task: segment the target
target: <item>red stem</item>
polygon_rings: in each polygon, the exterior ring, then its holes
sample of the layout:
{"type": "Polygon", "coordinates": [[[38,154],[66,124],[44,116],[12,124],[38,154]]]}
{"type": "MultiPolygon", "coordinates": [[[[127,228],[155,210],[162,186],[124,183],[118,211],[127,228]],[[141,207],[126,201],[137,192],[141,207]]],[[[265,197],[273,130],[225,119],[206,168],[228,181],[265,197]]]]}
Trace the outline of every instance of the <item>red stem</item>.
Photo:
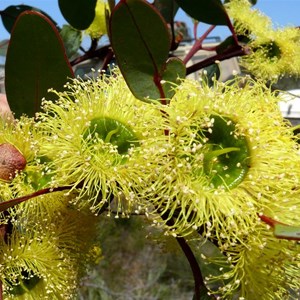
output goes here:
{"type": "Polygon", "coordinates": [[[5,210],[5,209],[3,210],[2,207],[7,205],[8,208],[12,207],[16,205],[26,201],[32,198],[34,198],[38,196],[43,195],[54,192],[61,191],[69,189],[71,189],[71,186],[61,186],[63,187],[51,188],[46,188],[24,196],[12,199],[7,201],[1,202],[0,208],[0,212],[5,210]]]}
{"type": "Polygon", "coordinates": [[[217,54],[195,64],[189,67],[187,67],[186,74],[187,75],[188,75],[201,69],[211,65],[215,63],[217,61],[221,61],[234,57],[247,55],[250,53],[248,48],[244,47],[237,45],[239,46],[234,46],[225,52],[220,54],[217,54]]]}
{"type": "Polygon", "coordinates": [[[258,216],[263,222],[267,224],[273,228],[276,224],[280,224],[285,225],[285,224],[275,220],[269,217],[264,215],[258,214],[258,216]]]}
{"type": "Polygon", "coordinates": [[[3,300],[3,284],[1,280],[0,281],[0,300],[3,300]]]}
{"type": "Polygon", "coordinates": [[[189,52],[186,56],[183,61],[184,64],[188,64],[186,63],[193,57],[196,52],[202,49],[202,44],[205,39],[211,32],[211,31],[217,26],[213,25],[208,28],[208,29],[200,38],[196,40],[193,46],[189,52]]]}
{"type": "Polygon", "coordinates": [[[229,17],[227,13],[226,15],[227,23],[227,25],[232,34],[235,44],[238,46],[239,44],[237,36],[235,30],[229,17]]]}
{"type": "Polygon", "coordinates": [[[182,237],[177,237],[176,239],[188,261],[193,274],[194,282],[194,290],[195,294],[194,295],[193,300],[200,300],[201,298],[200,287],[205,286],[201,271],[199,267],[198,263],[190,247],[187,243],[185,239],[182,237]]]}

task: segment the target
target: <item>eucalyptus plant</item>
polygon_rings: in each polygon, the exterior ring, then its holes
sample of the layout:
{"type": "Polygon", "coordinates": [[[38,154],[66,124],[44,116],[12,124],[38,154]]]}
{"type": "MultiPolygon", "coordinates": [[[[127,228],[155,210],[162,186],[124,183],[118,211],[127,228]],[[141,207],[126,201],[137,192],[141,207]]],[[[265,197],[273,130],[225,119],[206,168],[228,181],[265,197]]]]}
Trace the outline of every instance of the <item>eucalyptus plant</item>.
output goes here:
{"type": "Polygon", "coordinates": [[[100,230],[99,221],[105,215],[117,218],[128,218],[132,215],[146,216],[153,225],[177,241],[190,265],[194,280],[194,299],[299,299],[300,281],[300,191],[299,187],[300,173],[299,141],[293,126],[282,117],[278,103],[281,99],[275,84],[284,75],[300,76],[300,28],[273,28],[272,21],[254,7],[256,1],[236,0],[222,2],[218,0],[156,0],[152,3],[142,0],[122,0],[118,2],[58,0],[60,11],[68,23],[61,28],[44,11],[25,5],[13,5],[0,12],[4,26],[11,33],[5,65],[5,80],[6,96],[12,112],[3,112],[0,128],[0,299],[75,299],[80,281],[90,267],[98,263],[102,256],[98,238],[100,230]],[[194,20],[194,44],[183,60],[174,55],[174,50],[182,45],[182,33],[175,29],[175,17],[179,7],[194,20]],[[248,75],[234,74],[226,83],[219,80],[219,62],[236,56],[248,75]],[[89,59],[98,59],[102,64],[99,70],[92,69],[92,77],[75,78],[73,67],[89,59]],[[227,26],[232,34],[225,40],[208,49],[203,42],[217,26],[227,26]],[[200,49],[212,52],[209,57],[191,65],[185,66],[200,49]],[[83,34],[90,36],[91,46],[86,51],[81,44],[83,34]],[[199,36],[198,31],[202,23],[210,24],[209,29],[199,36]],[[185,78],[193,72],[200,72],[199,81],[185,78]],[[107,34],[109,43],[103,45],[103,39],[107,34]]]}

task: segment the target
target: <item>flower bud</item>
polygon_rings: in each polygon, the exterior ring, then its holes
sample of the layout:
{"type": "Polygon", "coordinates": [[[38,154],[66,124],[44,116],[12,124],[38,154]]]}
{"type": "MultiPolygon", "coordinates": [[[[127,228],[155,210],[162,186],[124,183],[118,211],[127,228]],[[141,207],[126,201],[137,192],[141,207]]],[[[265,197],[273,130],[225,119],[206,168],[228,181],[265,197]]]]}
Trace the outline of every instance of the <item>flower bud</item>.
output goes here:
{"type": "Polygon", "coordinates": [[[0,144],[0,179],[7,181],[10,181],[16,176],[17,172],[23,170],[26,166],[26,160],[22,153],[14,146],[12,144],[6,143],[2,143],[4,144],[0,144]]]}

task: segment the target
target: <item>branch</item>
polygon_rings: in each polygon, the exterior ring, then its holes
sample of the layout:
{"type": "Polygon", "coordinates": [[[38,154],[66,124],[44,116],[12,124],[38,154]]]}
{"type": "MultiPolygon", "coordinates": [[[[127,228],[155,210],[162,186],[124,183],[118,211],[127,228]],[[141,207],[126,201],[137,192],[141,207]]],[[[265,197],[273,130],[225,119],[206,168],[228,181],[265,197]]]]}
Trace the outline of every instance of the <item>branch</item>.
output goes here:
{"type": "MultiPolygon", "coordinates": [[[[200,295],[200,293],[201,287],[206,288],[203,280],[201,270],[192,250],[183,237],[176,237],[176,240],[181,248],[188,261],[193,274],[194,282],[194,295],[193,300],[200,300],[201,293],[200,295]]],[[[172,226],[174,225],[174,221],[172,218],[168,220],[168,211],[161,216],[161,218],[166,221],[167,226],[172,226]]]]}
{"type": "Polygon", "coordinates": [[[184,64],[188,64],[186,63],[193,57],[196,52],[202,49],[202,44],[203,42],[211,32],[217,26],[213,25],[208,28],[208,29],[200,38],[196,40],[193,46],[189,52],[186,56],[183,61],[184,64]]]}
{"type": "Polygon", "coordinates": [[[43,195],[54,192],[61,191],[69,189],[71,189],[71,186],[61,186],[63,187],[51,188],[46,188],[35,192],[28,195],[16,198],[6,201],[0,203],[0,212],[2,212],[8,209],[9,208],[26,201],[32,198],[34,198],[38,196],[43,195]]]}
{"type": "Polygon", "coordinates": [[[101,58],[106,56],[109,52],[110,46],[105,46],[96,50],[97,49],[89,49],[85,54],[81,56],[76,58],[70,62],[71,66],[77,65],[78,64],[89,59],[97,57],[97,58],[101,58]]]}
{"type": "Polygon", "coordinates": [[[3,300],[3,285],[1,279],[0,282],[0,300],[3,300]]]}
{"type": "Polygon", "coordinates": [[[221,61],[234,57],[247,55],[250,53],[249,48],[238,45],[239,46],[234,46],[229,49],[221,54],[217,54],[195,64],[187,68],[186,74],[188,75],[213,64],[217,61],[221,61]]]}
{"type": "Polygon", "coordinates": [[[200,292],[201,287],[205,287],[200,268],[196,259],[190,247],[187,243],[185,239],[182,237],[176,237],[176,239],[181,248],[185,255],[188,261],[192,271],[194,280],[194,289],[195,291],[193,300],[200,300],[201,295],[200,292]]]}

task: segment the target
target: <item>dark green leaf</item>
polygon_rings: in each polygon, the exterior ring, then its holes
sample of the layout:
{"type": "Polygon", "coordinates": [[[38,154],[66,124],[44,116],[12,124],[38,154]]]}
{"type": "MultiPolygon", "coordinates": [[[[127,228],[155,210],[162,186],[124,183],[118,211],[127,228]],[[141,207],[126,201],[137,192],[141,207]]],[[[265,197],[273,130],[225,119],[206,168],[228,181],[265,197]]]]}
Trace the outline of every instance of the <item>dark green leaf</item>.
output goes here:
{"type": "Polygon", "coordinates": [[[41,98],[46,97],[52,99],[55,97],[49,93],[47,89],[52,88],[61,91],[68,78],[73,76],[73,72],[66,56],[64,47],[61,39],[59,33],[49,19],[37,12],[28,11],[21,14],[17,20],[12,33],[7,55],[5,69],[5,85],[8,101],[13,112],[18,116],[24,113],[30,116],[34,116],[35,112],[40,109],[41,98]]]}
{"type": "Polygon", "coordinates": [[[211,65],[202,69],[202,70],[204,73],[203,80],[205,80],[209,86],[213,86],[214,84],[214,80],[220,79],[219,78],[221,73],[220,72],[220,65],[215,63],[211,65]]]}
{"type": "Polygon", "coordinates": [[[179,6],[189,15],[193,18],[201,22],[202,22],[214,25],[228,25],[228,17],[225,8],[220,0],[176,0],[179,6]]]}
{"type": "Polygon", "coordinates": [[[6,56],[7,52],[8,44],[9,44],[9,40],[2,40],[0,43],[0,56],[6,56]]]}
{"type": "Polygon", "coordinates": [[[230,36],[228,37],[217,46],[216,49],[217,54],[220,54],[225,52],[229,49],[234,46],[236,46],[236,42],[232,36],[230,36]]]}
{"type": "Polygon", "coordinates": [[[188,242],[194,253],[197,259],[199,266],[201,270],[202,276],[205,280],[206,288],[212,291],[218,291],[219,288],[224,286],[227,283],[221,279],[216,279],[212,280],[208,279],[212,276],[219,276],[231,270],[229,263],[227,261],[227,257],[220,251],[218,247],[208,240],[201,240],[203,241],[196,240],[192,240],[188,242]]]}
{"type": "MultiPolygon", "coordinates": [[[[162,93],[163,89],[160,81],[171,79],[176,81],[178,76],[182,76],[183,68],[178,61],[167,63],[171,41],[167,25],[157,10],[148,3],[140,0],[124,0],[119,3],[112,12],[110,23],[110,29],[111,41],[118,65],[129,87],[134,95],[139,99],[145,101],[149,99],[167,98],[170,94],[164,95],[162,93]]],[[[164,91],[169,89],[167,86],[164,91]]]]}
{"type": "MultiPolygon", "coordinates": [[[[214,295],[210,295],[209,291],[208,290],[205,286],[201,286],[200,289],[200,300],[216,300],[216,297],[214,295]]],[[[195,293],[192,299],[192,300],[196,300],[197,299],[195,293]]]]}
{"type": "Polygon", "coordinates": [[[97,1],[98,0],[60,0],[58,1],[60,10],[67,22],[75,28],[79,30],[84,30],[88,28],[93,21],[95,17],[95,9],[97,1]]]}
{"type": "Polygon", "coordinates": [[[28,10],[31,11],[36,11],[41,13],[48,17],[57,28],[57,23],[46,13],[37,8],[31,6],[25,5],[14,5],[8,7],[4,10],[0,12],[3,24],[6,30],[10,33],[17,18],[21,13],[28,10]]]}
{"type": "Polygon", "coordinates": [[[68,57],[70,58],[78,52],[78,50],[80,47],[82,39],[82,32],[73,28],[72,26],[68,25],[63,25],[62,29],[60,32],[60,34],[64,43],[64,44],[66,51],[68,57]]]}
{"type": "Polygon", "coordinates": [[[300,241],[300,226],[291,226],[283,224],[278,223],[274,225],[274,235],[278,238],[292,240],[296,240],[300,241]]]}
{"type": "Polygon", "coordinates": [[[208,290],[205,286],[201,286],[200,291],[200,300],[216,300],[217,298],[215,296],[210,294],[208,290]]]}
{"type": "Polygon", "coordinates": [[[186,69],[185,66],[182,61],[178,58],[173,57],[173,58],[168,59],[167,63],[166,64],[166,69],[165,69],[162,77],[165,82],[163,85],[163,89],[166,97],[167,98],[171,99],[175,93],[174,89],[174,85],[172,83],[180,84],[180,79],[185,78],[186,73],[186,69]]]}
{"type": "Polygon", "coordinates": [[[174,18],[179,8],[178,4],[174,1],[176,0],[155,0],[154,3],[154,5],[159,11],[164,18],[167,23],[173,23],[174,18]]]}

